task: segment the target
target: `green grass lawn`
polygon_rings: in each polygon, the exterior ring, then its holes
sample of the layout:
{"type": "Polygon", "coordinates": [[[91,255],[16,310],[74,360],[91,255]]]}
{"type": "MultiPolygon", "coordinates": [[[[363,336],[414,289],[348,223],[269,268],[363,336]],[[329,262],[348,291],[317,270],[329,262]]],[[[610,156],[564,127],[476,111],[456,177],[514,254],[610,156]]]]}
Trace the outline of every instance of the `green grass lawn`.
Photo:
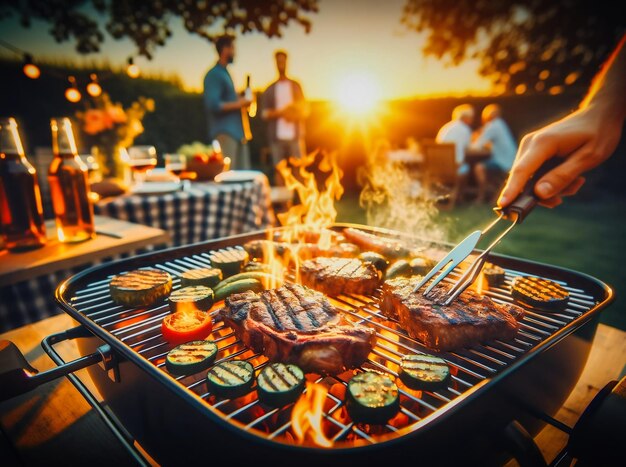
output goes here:
{"type": "MultiPolygon", "coordinates": [[[[622,269],[626,263],[626,199],[585,202],[572,200],[553,210],[536,208],[523,223],[515,228],[495,250],[499,253],[556,265],[587,273],[607,283],[616,291],[617,299],[602,315],[602,322],[626,330],[625,300],[621,295],[626,289],[626,270],[622,269]]],[[[439,220],[449,226],[449,240],[456,243],[471,231],[485,226],[494,216],[489,205],[476,206],[464,204],[451,211],[439,213],[439,220]]],[[[338,204],[338,222],[366,223],[366,213],[359,207],[357,197],[346,196],[338,204]]]]}

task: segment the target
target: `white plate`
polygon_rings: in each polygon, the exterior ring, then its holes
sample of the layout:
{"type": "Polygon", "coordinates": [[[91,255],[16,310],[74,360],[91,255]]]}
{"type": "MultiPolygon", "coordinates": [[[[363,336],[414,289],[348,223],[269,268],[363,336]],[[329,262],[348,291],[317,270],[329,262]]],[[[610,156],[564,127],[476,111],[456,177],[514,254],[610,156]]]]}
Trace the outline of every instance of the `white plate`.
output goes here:
{"type": "Polygon", "coordinates": [[[181,182],[145,182],[140,185],[135,186],[131,187],[130,192],[137,195],[148,195],[170,193],[178,191],[181,189],[181,182]]]}
{"type": "Polygon", "coordinates": [[[262,172],[254,170],[232,170],[223,172],[215,176],[214,181],[220,183],[239,183],[243,182],[254,181],[258,176],[263,174],[262,172]]]}

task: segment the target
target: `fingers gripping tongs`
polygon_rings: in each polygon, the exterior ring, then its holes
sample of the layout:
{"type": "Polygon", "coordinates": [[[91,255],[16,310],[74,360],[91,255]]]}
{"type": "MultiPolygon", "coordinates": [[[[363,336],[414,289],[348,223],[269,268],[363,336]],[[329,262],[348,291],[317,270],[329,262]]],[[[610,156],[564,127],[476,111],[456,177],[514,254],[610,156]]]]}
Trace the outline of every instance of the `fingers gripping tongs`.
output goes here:
{"type": "Polygon", "coordinates": [[[472,253],[482,236],[502,221],[509,221],[510,225],[474,260],[450,289],[445,296],[444,305],[449,305],[477,278],[491,250],[518,224],[522,222],[539,201],[534,192],[534,183],[558,165],[560,161],[556,158],[552,158],[542,165],[528,181],[520,195],[511,203],[504,208],[493,208],[499,217],[489,224],[485,229],[472,232],[431,269],[414,288],[412,292],[417,292],[425,285],[439,272],[438,276],[432,281],[424,291],[422,295],[427,296],[432,290],[437,285],[452,271],[464,261],[472,253]]]}

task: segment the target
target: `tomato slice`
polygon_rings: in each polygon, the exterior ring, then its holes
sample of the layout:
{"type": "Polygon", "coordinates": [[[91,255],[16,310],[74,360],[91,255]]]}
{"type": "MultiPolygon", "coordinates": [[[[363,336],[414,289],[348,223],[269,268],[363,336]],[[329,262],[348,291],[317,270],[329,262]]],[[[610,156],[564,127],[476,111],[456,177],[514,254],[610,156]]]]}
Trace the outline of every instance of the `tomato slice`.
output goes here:
{"type": "Polygon", "coordinates": [[[185,310],[168,315],[163,319],[162,326],[162,333],[165,340],[171,344],[178,345],[191,341],[199,340],[203,340],[211,333],[212,327],[212,320],[210,314],[197,310],[185,310]]]}

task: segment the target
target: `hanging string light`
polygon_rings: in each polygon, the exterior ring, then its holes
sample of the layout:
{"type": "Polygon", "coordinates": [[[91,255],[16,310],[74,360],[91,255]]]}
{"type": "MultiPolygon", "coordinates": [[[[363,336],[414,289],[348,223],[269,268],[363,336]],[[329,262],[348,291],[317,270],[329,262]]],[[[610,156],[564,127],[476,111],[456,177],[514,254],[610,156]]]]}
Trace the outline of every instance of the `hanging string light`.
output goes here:
{"type": "Polygon", "coordinates": [[[131,78],[135,79],[135,78],[139,77],[140,74],[140,70],[138,66],[134,62],[133,57],[129,57],[127,62],[128,64],[126,69],[127,75],[131,78]]]}
{"type": "Polygon", "coordinates": [[[93,72],[90,76],[91,81],[88,85],[87,83],[86,89],[88,94],[93,97],[97,97],[101,95],[102,91],[102,89],[98,81],[97,75],[93,72]]]}
{"type": "Polygon", "coordinates": [[[70,86],[66,89],[65,94],[66,99],[71,102],[75,103],[81,100],[82,96],[77,86],[76,80],[74,76],[69,76],[68,81],[70,82],[70,86]]]}
{"type": "Polygon", "coordinates": [[[24,56],[24,62],[22,70],[27,77],[31,79],[38,79],[41,74],[39,67],[35,64],[34,64],[32,55],[25,53],[24,56]]]}

